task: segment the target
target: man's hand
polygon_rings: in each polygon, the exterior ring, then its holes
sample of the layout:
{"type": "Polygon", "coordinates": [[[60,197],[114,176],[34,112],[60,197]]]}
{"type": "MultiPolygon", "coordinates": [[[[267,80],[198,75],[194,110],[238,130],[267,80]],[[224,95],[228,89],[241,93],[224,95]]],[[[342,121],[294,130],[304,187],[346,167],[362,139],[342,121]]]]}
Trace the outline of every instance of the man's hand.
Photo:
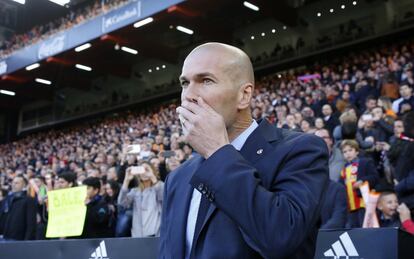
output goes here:
{"type": "Polygon", "coordinates": [[[374,143],[375,141],[374,137],[370,136],[369,136],[367,137],[366,137],[364,141],[374,143]]]}
{"type": "Polygon", "coordinates": [[[397,210],[399,214],[400,220],[402,223],[407,220],[411,220],[411,216],[409,208],[404,204],[406,203],[401,203],[397,209],[397,210]]]}
{"type": "Polygon", "coordinates": [[[184,130],[186,134],[185,139],[196,151],[206,159],[223,146],[229,144],[228,135],[223,117],[212,108],[200,97],[197,98],[197,103],[184,101],[181,106],[177,108],[177,113],[179,114],[184,130]]]}
{"type": "Polygon", "coordinates": [[[358,120],[358,128],[361,129],[365,127],[366,122],[361,118],[358,120]]]}
{"type": "Polygon", "coordinates": [[[361,185],[362,187],[363,181],[359,180],[356,182],[354,182],[352,186],[353,186],[353,189],[359,189],[360,187],[361,185]]]}

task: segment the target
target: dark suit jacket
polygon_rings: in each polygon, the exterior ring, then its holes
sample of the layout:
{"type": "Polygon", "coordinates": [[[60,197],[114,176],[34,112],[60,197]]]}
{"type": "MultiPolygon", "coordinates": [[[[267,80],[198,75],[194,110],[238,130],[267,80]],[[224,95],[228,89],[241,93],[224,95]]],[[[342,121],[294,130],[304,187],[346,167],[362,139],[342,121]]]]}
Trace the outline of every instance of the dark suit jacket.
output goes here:
{"type": "Polygon", "coordinates": [[[111,233],[110,222],[111,213],[109,209],[108,204],[102,196],[98,195],[89,203],[87,205],[87,211],[84,226],[83,232],[80,238],[97,238],[114,237],[113,233],[111,233]]]}
{"type": "Polygon", "coordinates": [[[206,217],[199,233],[195,233],[192,255],[196,258],[301,258],[313,258],[317,229],[316,223],[320,217],[320,205],[328,180],[328,151],[323,139],[312,135],[277,129],[263,120],[247,140],[239,153],[231,144],[221,148],[206,160],[197,155],[168,176],[165,184],[164,203],[161,230],[159,258],[184,258],[185,252],[187,217],[193,188],[199,190],[211,203],[206,217]]]}
{"type": "Polygon", "coordinates": [[[5,210],[6,204],[8,198],[4,199],[0,204],[0,232],[6,239],[23,240],[32,240],[35,238],[36,224],[36,202],[32,197],[27,196],[26,192],[14,193],[11,202],[7,211],[5,210]]]}
{"type": "Polygon", "coordinates": [[[340,229],[345,227],[347,220],[347,214],[348,210],[347,205],[346,191],[345,186],[337,182],[329,181],[329,185],[326,194],[321,211],[321,229],[340,229]]]}

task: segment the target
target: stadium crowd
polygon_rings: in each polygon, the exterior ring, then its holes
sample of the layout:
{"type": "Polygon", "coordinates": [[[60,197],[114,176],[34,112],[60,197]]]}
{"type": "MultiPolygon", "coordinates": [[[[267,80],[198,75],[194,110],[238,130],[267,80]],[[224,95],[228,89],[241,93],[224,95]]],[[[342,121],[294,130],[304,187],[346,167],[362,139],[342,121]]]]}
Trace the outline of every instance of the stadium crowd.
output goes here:
{"type": "MultiPolygon", "coordinates": [[[[371,189],[381,193],[377,207],[378,224],[383,227],[396,226],[414,234],[414,226],[410,211],[414,209],[414,105],[413,86],[414,42],[410,41],[378,48],[348,55],[324,65],[316,64],[312,67],[283,74],[272,74],[257,80],[254,99],[251,104],[253,116],[256,120],[265,119],[278,127],[317,135],[324,139],[330,151],[329,169],[331,181],[327,189],[321,212],[322,228],[363,227],[365,208],[359,189],[366,181],[371,189]]],[[[179,120],[175,110],[178,105],[174,102],[157,106],[145,111],[126,111],[113,117],[65,129],[40,132],[0,146],[0,183],[2,189],[0,199],[0,234],[7,240],[44,239],[47,220],[47,191],[73,187],[82,184],[88,186],[87,215],[82,238],[122,236],[144,237],[159,235],[163,185],[166,175],[192,156],[193,150],[184,140],[179,120]],[[132,153],[128,147],[132,144],[140,145],[140,152],[132,153]]]]}
{"type": "Polygon", "coordinates": [[[50,36],[59,32],[73,27],[91,19],[101,14],[109,11],[129,1],[127,0],[96,0],[84,7],[70,10],[67,15],[43,25],[39,25],[35,26],[25,33],[19,34],[15,34],[9,39],[4,41],[0,41],[0,59],[8,57],[15,51],[30,45],[46,39],[50,36]]]}

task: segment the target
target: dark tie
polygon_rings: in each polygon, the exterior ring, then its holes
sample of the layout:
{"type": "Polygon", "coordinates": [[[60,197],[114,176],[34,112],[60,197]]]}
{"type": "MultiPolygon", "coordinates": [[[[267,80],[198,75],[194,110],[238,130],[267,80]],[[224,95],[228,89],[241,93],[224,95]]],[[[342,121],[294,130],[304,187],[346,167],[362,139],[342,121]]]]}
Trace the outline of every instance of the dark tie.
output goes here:
{"type": "Polygon", "coordinates": [[[198,234],[200,231],[206,216],[210,203],[204,195],[203,196],[202,194],[196,222],[196,223],[193,240],[193,248],[195,245],[195,240],[198,235],[198,234]]]}

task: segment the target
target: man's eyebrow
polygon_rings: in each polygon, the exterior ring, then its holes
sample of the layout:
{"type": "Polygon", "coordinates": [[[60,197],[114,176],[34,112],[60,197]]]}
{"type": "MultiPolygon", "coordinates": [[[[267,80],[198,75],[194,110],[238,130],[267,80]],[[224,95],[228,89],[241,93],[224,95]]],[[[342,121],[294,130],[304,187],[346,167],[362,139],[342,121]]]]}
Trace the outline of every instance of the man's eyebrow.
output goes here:
{"type": "Polygon", "coordinates": [[[195,77],[203,78],[204,77],[210,77],[217,78],[214,76],[215,75],[209,72],[203,72],[205,73],[200,73],[195,75],[195,77]]]}
{"type": "MultiPolygon", "coordinates": [[[[217,80],[217,78],[213,73],[207,72],[202,72],[204,73],[199,73],[194,75],[193,77],[198,79],[201,78],[207,77],[211,77],[216,80],[217,80]]],[[[181,81],[188,81],[187,77],[185,76],[180,76],[179,79],[181,81]]]]}

